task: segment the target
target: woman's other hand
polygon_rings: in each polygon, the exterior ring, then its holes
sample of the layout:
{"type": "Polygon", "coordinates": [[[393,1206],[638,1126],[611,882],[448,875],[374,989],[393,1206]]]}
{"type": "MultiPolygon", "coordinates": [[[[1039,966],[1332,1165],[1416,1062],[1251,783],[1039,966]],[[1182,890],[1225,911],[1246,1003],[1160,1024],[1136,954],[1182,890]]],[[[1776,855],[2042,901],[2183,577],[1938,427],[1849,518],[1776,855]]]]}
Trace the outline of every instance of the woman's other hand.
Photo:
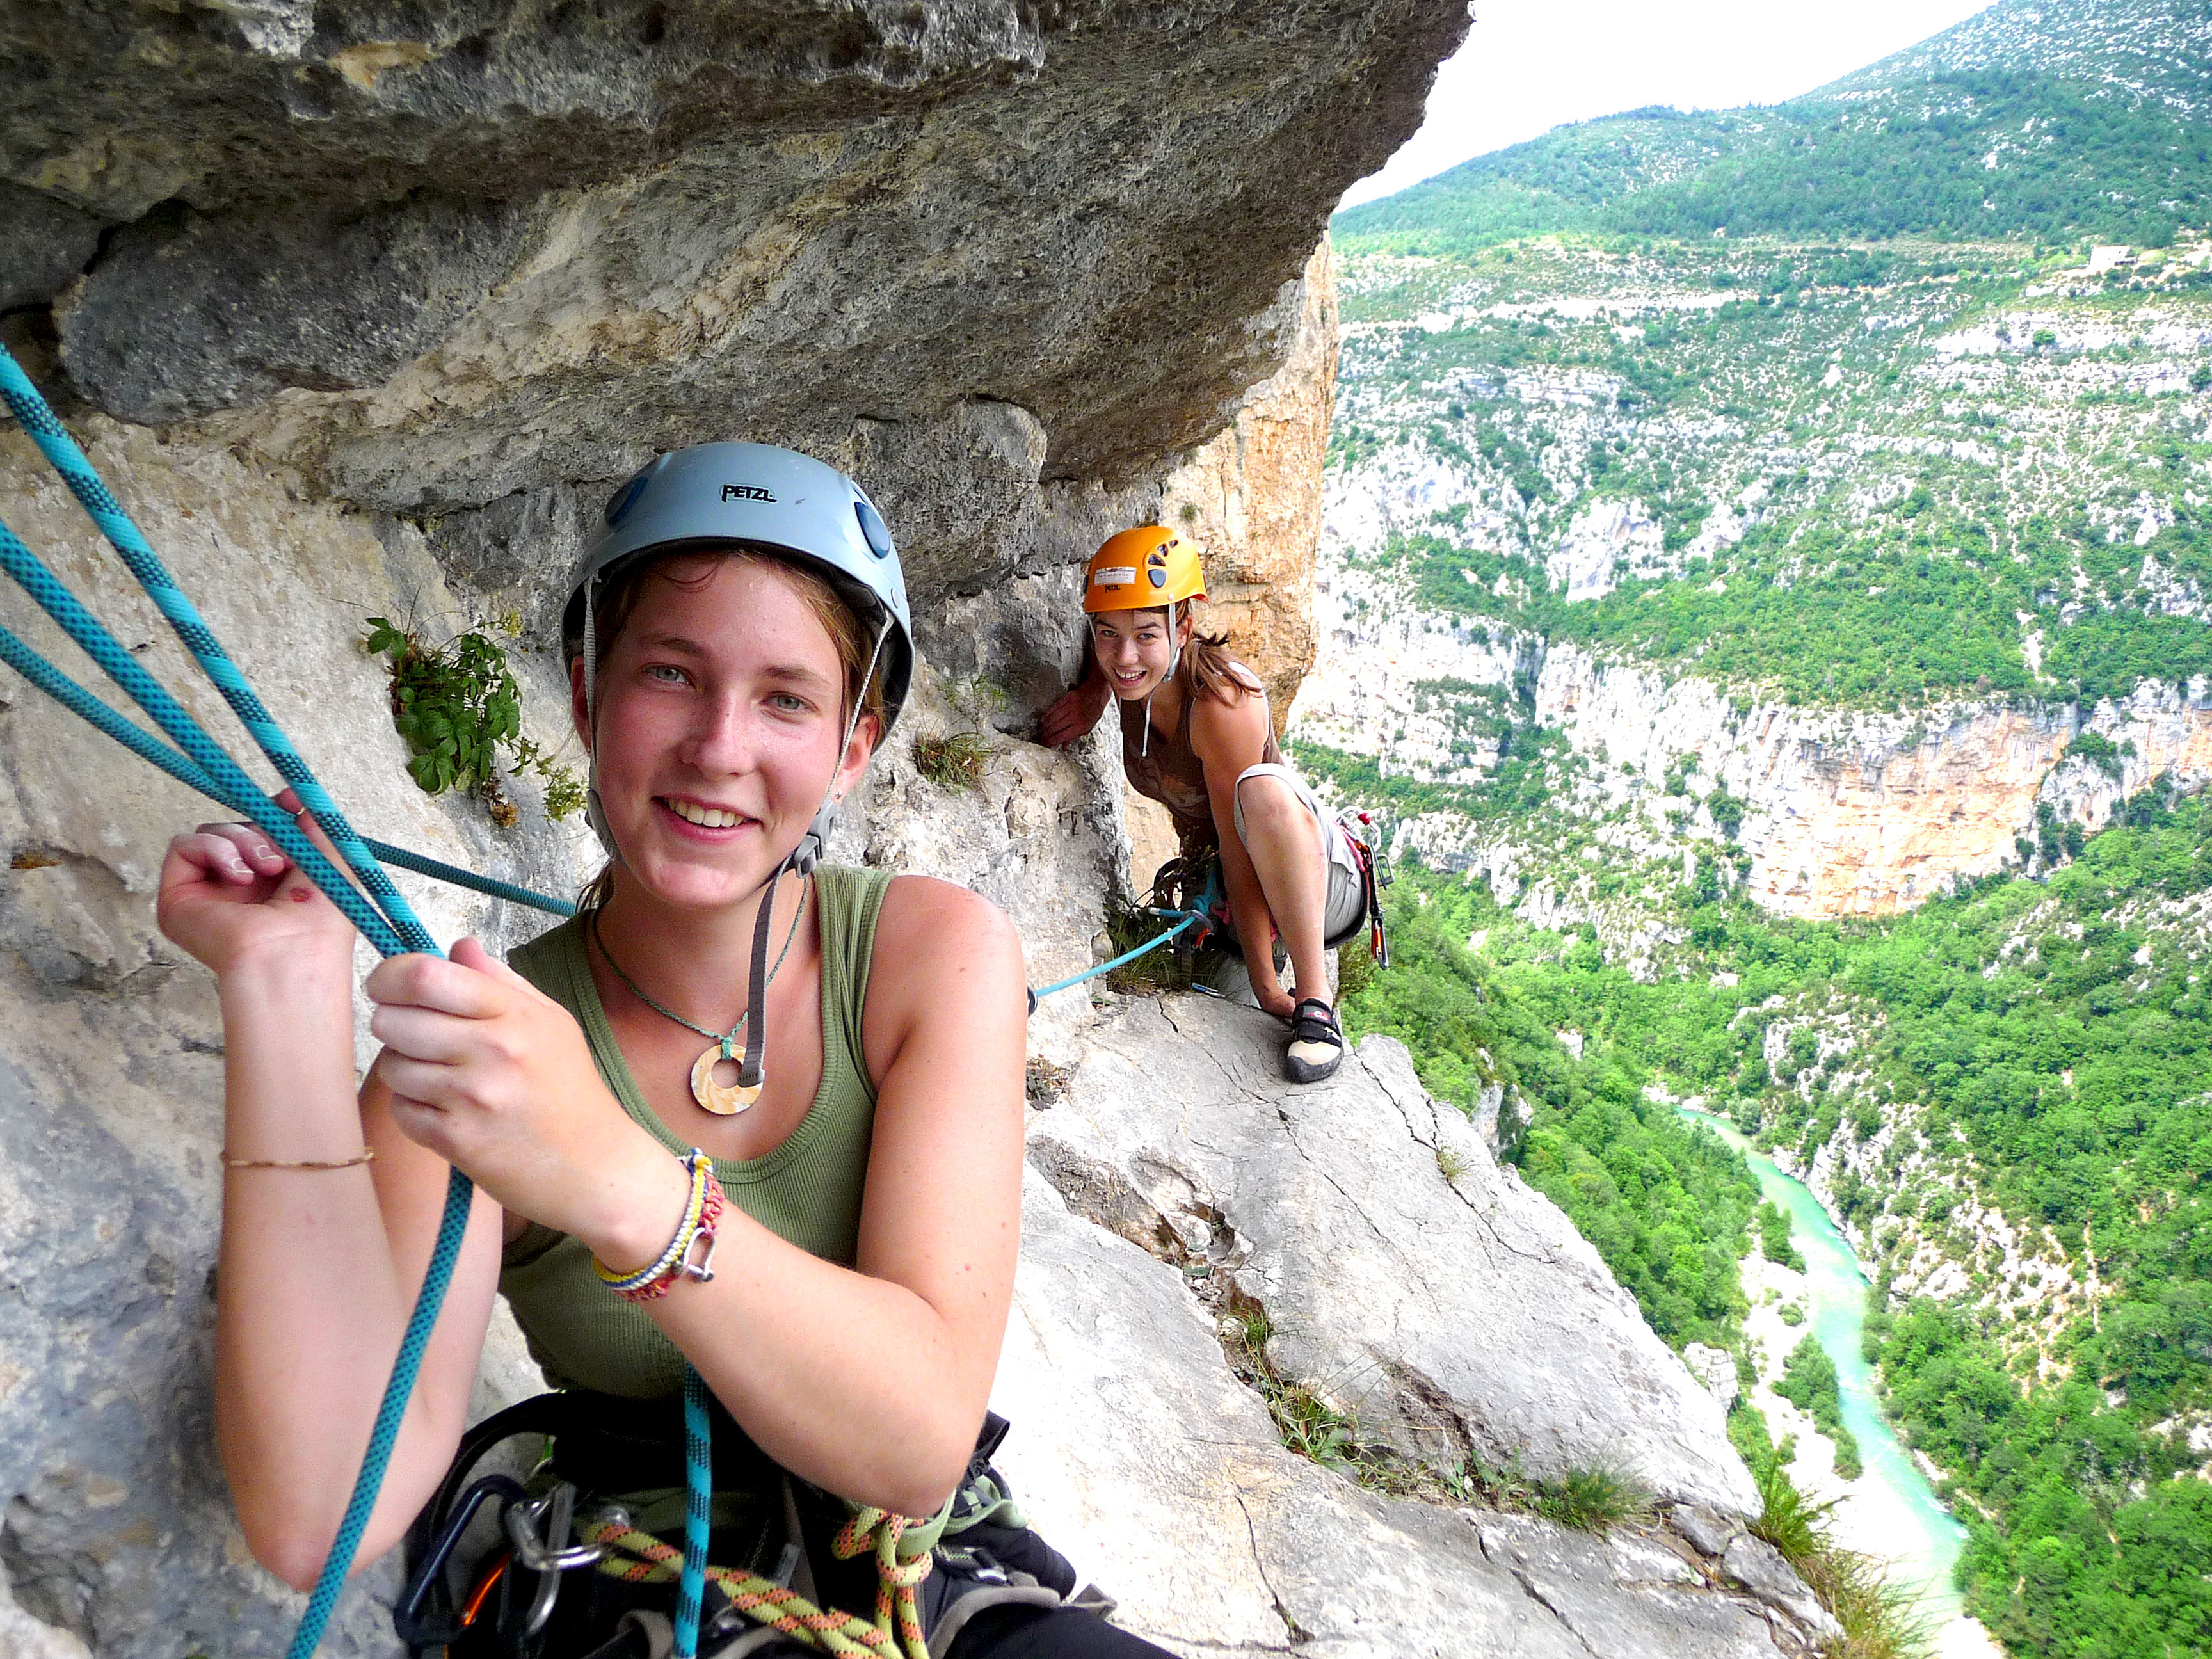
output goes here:
{"type": "Polygon", "coordinates": [[[679,1163],[629,1118],[600,1080],[586,1038],[572,1016],[471,939],[463,939],[447,960],[419,953],[388,958],[369,975],[363,988],[377,1007],[369,1029],[385,1046],[374,1071],[391,1092],[392,1116],[407,1136],[464,1170],[510,1212],[583,1239],[604,1260],[625,1267],[650,1257],[665,1243],[683,1209],[689,1182],[679,1163]]]}
{"type": "MultiPolygon", "coordinates": [[[[156,920],[164,934],[220,976],[250,956],[309,951],[349,954],[353,925],[258,828],[242,823],[209,823],[172,840],[160,875],[156,920]]],[[[297,811],[297,799],[289,789],[276,799],[288,811],[297,811]]],[[[307,830],[330,853],[317,830],[307,830]]]]}
{"type": "Polygon", "coordinates": [[[1084,737],[1097,726],[1112,697],[1110,689],[1103,675],[1090,672],[1082,682],[1050,704],[1041,717],[1041,739],[1046,746],[1062,747],[1084,737]]]}

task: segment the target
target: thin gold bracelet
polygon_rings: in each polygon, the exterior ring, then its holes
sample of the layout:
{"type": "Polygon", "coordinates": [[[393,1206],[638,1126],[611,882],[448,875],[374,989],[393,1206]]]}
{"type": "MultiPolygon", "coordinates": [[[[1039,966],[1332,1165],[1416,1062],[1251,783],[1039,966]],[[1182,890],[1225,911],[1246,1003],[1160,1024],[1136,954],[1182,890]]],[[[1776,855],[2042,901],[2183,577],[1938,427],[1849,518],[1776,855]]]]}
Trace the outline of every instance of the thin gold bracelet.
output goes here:
{"type": "Polygon", "coordinates": [[[301,1170],[329,1170],[355,1167],[372,1162],[375,1155],[373,1148],[365,1146],[360,1154],[351,1158],[336,1161],[290,1161],[233,1158],[224,1148],[222,1161],[226,1167],[235,1169],[252,1168],[301,1170]]]}

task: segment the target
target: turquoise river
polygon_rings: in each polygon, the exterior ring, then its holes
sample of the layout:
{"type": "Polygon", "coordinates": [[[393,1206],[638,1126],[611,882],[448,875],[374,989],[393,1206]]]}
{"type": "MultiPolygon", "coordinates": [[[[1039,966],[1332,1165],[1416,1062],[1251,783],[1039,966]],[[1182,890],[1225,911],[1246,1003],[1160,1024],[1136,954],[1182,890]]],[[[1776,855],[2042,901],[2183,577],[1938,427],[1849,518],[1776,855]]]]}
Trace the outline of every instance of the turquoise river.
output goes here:
{"type": "Polygon", "coordinates": [[[1839,1541],[1889,1559],[1900,1579],[1924,1589],[1925,1607],[1940,1623],[1958,1618],[1960,1601],[1952,1584],[1952,1571],[1966,1537],[1881,1412],[1874,1390],[1874,1370],[1863,1357],[1861,1343],[1867,1279],[1851,1247],[1806,1186],[1755,1151],[1733,1122],[1685,1106],[1677,1109],[1686,1121],[1711,1129],[1745,1155],[1766,1200],[1784,1207],[1808,1267],[1808,1323],[1837,1364],[1844,1423],[1858,1442],[1866,1471],[1844,1506],[1858,1514],[1837,1514],[1839,1541]]]}

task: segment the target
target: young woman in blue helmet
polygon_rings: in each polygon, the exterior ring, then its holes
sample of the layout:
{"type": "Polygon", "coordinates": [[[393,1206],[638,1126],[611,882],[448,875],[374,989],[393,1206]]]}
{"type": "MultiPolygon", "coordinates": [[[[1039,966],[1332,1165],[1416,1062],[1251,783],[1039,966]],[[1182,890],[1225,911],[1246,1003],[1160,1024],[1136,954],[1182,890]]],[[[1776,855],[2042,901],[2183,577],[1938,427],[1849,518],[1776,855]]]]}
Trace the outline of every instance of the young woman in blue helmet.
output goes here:
{"type": "MultiPolygon", "coordinates": [[[[477,1182],[476,1213],[359,1559],[385,1553],[428,1503],[411,1555],[436,1541],[471,1463],[499,1433],[551,1434],[515,1549],[477,1574],[432,1561],[401,1611],[410,1641],[542,1658],[664,1652],[672,1585],[650,1579],[654,1534],[680,1537],[684,1452],[679,1400],[688,1361],[714,1395],[714,1562],[866,1620],[879,1595],[878,1563],[837,1539],[854,1506],[927,1518],[958,1498],[930,1569],[897,1554],[898,1606],[963,1659],[1158,1653],[1091,1613],[1057,1605],[1073,1577],[1005,1504],[986,1463],[1003,1423],[978,1440],[1008,1309],[1018,1241],[1024,1041],[1022,951],[1004,915],[951,883],[815,863],[828,823],[900,709],[915,659],[899,564],[880,518],[850,479],[808,457],[759,445],[715,443],[662,457],[617,491],[575,577],[564,623],[577,730],[592,761],[591,817],[610,856],[580,915],[500,962],[477,944],[384,962],[366,982],[381,1051],[356,1096],[349,927],[255,830],[210,824],[174,841],[161,878],[161,925],[218,975],[225,1020],[228,1107],[216,1380],[220,1447],[247,1544],[282,1578],[306,1588],[330,1547],[436,1225],[449,1161],[477,1182]],[[467,1409],[495,1295],[504,1293],[557,1395],[514,1410],[463,1444],[467,1409]],[[629,1548],[534,1573],[525,1544],[571,1516],[629,1548]]],[[[781,1655],[809,1650],[736,1611],[723,1578],[699,1650],[781,1655]]]]}

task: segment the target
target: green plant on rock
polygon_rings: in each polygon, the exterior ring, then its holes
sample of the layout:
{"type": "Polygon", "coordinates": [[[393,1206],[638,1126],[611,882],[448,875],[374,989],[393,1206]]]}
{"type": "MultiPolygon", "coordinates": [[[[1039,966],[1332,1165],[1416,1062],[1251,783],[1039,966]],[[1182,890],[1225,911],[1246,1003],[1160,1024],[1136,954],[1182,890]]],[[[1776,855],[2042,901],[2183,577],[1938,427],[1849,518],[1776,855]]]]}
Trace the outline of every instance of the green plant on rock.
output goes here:
{"type": "Polygon", "coordinates": [[[1595,1468],[1569,1470],[1556,1480],[1540,1483],[1534,1507],[1538,1514],[1564,1525],[1601,1534],[1615,1524],[1646,1519],[1653,1513],[1654,1501],[1650,1489],[1632,1475],[1616,1469],[1595,1468]]]}
{"type": "Polygon", "coordinates": [[[415,630],[401,628],[382,616],[371,616],[362,647],[368,653],[388,657],[394,726],[409,747],[408,769],[423,792],[435,795],[454,787],[482,794],[493,821],[504,829],[517,822],[518,810],[505,794],[497,768],[502,749],[512,771],[532,770],[544,781],[548,816],[563,819],[584,805],[585,787],[572,769],[553,758],[520,732],[520,691],[503,648],[484,633],[473,629],[457,635],[442,647],[428,647],[415,630]]]}
{"type": "Polygon", "coordinates": [[[916,768],[924,778],[948,790],[980,791],[990,750],[979,733],[971,730],[939,736],[924,736],[915,738],[913,753],[916,768]]]}

